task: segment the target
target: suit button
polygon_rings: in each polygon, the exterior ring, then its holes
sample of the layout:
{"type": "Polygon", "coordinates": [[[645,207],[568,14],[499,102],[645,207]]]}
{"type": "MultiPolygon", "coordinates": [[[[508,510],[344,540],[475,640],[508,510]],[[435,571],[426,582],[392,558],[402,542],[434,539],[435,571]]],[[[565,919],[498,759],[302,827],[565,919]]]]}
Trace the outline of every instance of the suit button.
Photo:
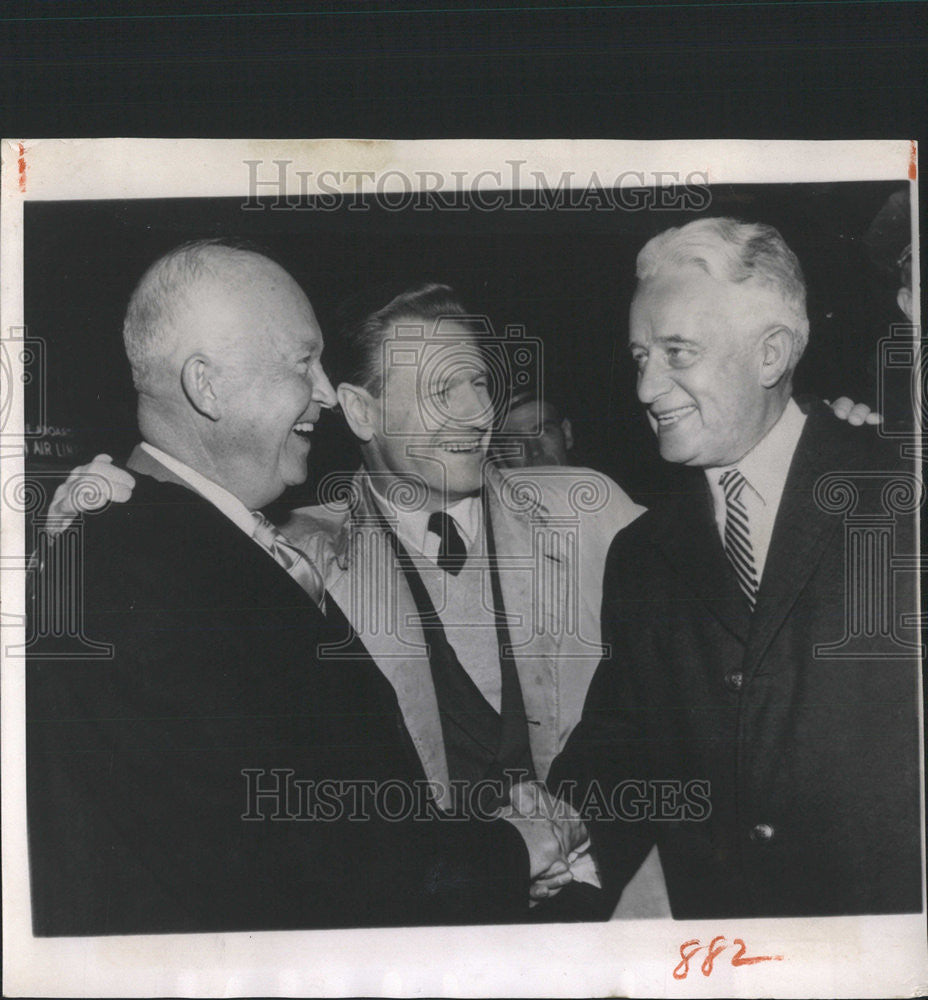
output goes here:
{"type": "Polygon", "coordinates": [[[743,686],[744,678],[743,672],[738,670],[729,671],[725,676],[724,683],[727,689],[733,692],[739,692],[743,686]]]}
{"type": "Polygon", "coordinates": [[[750,830],[750,838],[754,841],[765,842],[769,841],[773,838],[775,831],[771,825],[764,823],[758,823],[750,830]]]}

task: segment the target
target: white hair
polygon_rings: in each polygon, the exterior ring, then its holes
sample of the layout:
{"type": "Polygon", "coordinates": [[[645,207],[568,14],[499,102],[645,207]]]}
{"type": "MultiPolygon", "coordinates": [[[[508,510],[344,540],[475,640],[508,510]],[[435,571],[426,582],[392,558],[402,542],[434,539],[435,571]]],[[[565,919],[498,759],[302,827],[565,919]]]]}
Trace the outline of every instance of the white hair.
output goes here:
{"type": "Polygon", "coordinates": [[[166,372],[170,356],[176,342],[178,321],[194,287],[205,279],[229,277],[229,271],[264,257],[248,248],[217,240],[204,240],[184,244],[168,252],[148,268],[131,295],[123,327],[123,339],[136,390],[140,392],[152,392],[166,372]]]}
{"type": "Polygon", "coordinates": [[[785,306],[782,321],[792,334],[790,370],[794,369],[807,346],[809,330],[805,282],[798,259],[774,227],[760,223],[746,223],[730,218],[714,217],[698,219],[682,227],[669,229],[652,238],[641,250],[637,259],[637,276],[640,282],[654,277],[667,268],[696,265],[717,280],[738,284],[747,282],[775,289],[785,306]]]}

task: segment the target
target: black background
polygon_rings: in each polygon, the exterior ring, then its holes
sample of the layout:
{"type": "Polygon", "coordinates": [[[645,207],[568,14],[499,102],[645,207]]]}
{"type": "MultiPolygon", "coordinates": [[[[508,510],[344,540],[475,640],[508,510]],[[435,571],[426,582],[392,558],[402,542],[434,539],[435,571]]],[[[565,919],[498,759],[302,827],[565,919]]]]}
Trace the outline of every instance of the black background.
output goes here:
{"type": "Polygon", "coordinates": [[[87,136],[346,137],[832,138],[921,138],[927,122],[925,3],[906,1],[763,2],[541,3],[404,0],[400,2],[223,0],[109,0],[11,0],[2,4],[4,129],[6,136],[87,136]]]}

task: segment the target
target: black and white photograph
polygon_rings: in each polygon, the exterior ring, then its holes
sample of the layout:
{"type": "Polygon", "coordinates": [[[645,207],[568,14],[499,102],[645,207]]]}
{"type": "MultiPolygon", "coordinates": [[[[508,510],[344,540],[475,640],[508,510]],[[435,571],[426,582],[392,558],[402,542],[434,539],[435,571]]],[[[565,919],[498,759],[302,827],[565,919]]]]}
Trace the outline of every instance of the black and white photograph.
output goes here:
{"type": "Polygon", "coordinates": [[[7,962],[29,995],[419,995],[854,996],[915,995],[928,978],[924,931],[924,801],[919,528],[924,379],[919,338],[917,147],[912,142],[438,142],[5,139],[2,152],[3,886],[7,962]]]}

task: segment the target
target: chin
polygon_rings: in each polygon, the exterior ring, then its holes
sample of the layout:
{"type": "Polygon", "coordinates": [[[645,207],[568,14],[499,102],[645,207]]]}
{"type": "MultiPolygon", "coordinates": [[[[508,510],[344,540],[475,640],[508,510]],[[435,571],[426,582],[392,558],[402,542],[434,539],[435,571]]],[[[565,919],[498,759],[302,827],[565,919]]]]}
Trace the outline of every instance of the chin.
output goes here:
{"type": "Polygon", "coordinates": [[[300,467],[296,467],[287,471],[281,477],[283,482],[286,487],[302,485],[306,480],[308,476],[308,467],[305,463],[300,467]]]}
{"type": "Polygon", "coordinates": [[[660,446],[660,455],[664,460],[674,464],[695,465],[700,465],[698,454],[691,447],[687,447],[680,443],[674,443],[665,441],[661,441],[660,446]]]}
{"type": "Polygon", "coordinates": [[[460,497],[471,495],[478,493],[482,487],[482,480],[480,476],[461,476],[449,475],[447,481],[446,488],[449,495],[460,497]]]}

